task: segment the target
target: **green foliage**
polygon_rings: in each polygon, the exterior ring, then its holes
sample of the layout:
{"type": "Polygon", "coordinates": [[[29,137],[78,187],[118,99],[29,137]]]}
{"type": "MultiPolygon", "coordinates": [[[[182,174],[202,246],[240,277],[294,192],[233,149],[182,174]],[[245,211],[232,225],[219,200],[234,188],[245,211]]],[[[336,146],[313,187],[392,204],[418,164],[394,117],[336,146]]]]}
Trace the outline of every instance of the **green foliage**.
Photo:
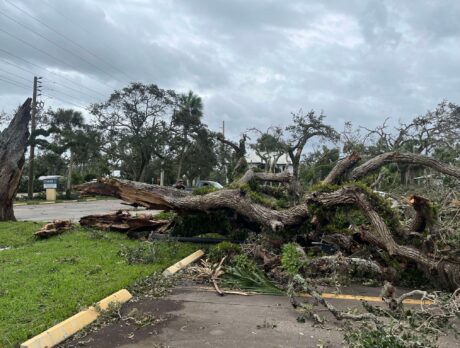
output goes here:
{"type": "Polygon", "coordinates": [[[220,261],[223,257],[227,257],[227,259],[230,259],[241,252],[241,248],[239,245],[232,243],[228,241],[224,241],[217,244],[210,248],[208,255],[209,255],[209,259],[213,262],[217,262],[220,261]]]}
{"type": "Polygon", "coordinates": [[[223,210],[221,211],[216,211],[208,214],[199,212],[182,216],[178,215],[173,219],[175,224],[170,234],[173,236],[178,236],[191,237],[208,233],[218,233],[226,236],[231,232],[232,228],[229,220],[232,216],[232,212],[223,210]]]}
{"type": "Polygon", "coordinates": [[[257,266],[252,263],[248,262],[242,258],[238,258],[234,266],[225,267],[225,272],[222,281],[223,285],[226,286],[243,290],[266,294],[281,295],[285,293],[274,285],[257,266]]]}
{"type": "Polygon", "coordinates": [[[161,211],[161,212],[153,216],[153,219],[156,220],[165,220],[172,221],[177,215],[175,212],[171,211],[161,211]]]}
{"type": "Polygon", "coordinates": [[[150,243],[145,243],[138,245],[130,247],[130,246],[123,245],[118,253],[118,255],[126,259],[127,263],[131,265],[134,264],[150,264],[156,262],[156,253],[155,246],[150,243]]]}
{"type": "Polygon", "coordinates": [[[349,325],[349,329],[344,331],[344,336],[345,340],[351,347],[358,348],[405,348],[409,347],[416,348],[433,348],[438,347],[436,343],[437,339],[436,335],[431,335],[421,332],[409,327],[405,328],[399,325],[394,319],[390,323],[376,327],[372,326],[371,324],[365,323],[356,328],[349,325]]]}
{"type": "Polygon", "coordinates": [[[285,271],[287,271],[289,275],[293,276],[299,273],[301,269],[306,265],[305,255],[299,251],[299,245],[295,243],[288,243],[283,245],[281,259],[281,264],[285,271]]]}
{"type": "Polygon", "coordinates": [[[11,249],[0,251],[0,347],[10,348],[41,332],[116,291],[131,285],[138,279],[162,270],[196,250],[196,245],[183,243],[157,242],[156,247],[156,262],[152,264],[137,264],[129,265],[118,253],[121,245],[133,248],[141,243],[127,239],[125,235],[114,232],[106,232],[103,239],[90,238],[88,231],[79,228],[46,240],[36,240],[32,234],[39,229],[41,224],[29,222],[0,222],[0,245],[12,247],[11,249]]]}
{"type": "Polygon", "coordinates": [[[354,184],[361,189],[366,195],[370,202],[372,206],[380,216],[385,222],[388,227],[393,231],[398,231],[401,227],[399,214],[395,210],[391,208],[391,204],[388,200],[384,198],[364,184],[357,182],[354,184]]]}
{"type": "Polygon", "coordinates": [[[210,186],[202,186],[204,187],[195,188],[193,189],[192,194],[195,195],[205,195],[209,193],[217,191],[218,189],[214,187],[210,186]]]}
{"type": "Polygon", "coordinates": [[[239,189],[245,192],[252,201],[259,204],[269,208],[277,210],[282,209],[289,207],[289,203],[285,197],[279,199],[275,199],[259,191],[264,191],[260,187],[256,180],[252,180],[245,184],[239,186],[239,189]]]}
{"type": "Polygon", "coordinates": [[[256,272],[258,269],[258,267],[254,260],[250,258],[245,254],[241,253],[243,254],[234,255],[236,256],[232,259],[232,265],[240,269],[244,270],[248,272],[256,272]]]}

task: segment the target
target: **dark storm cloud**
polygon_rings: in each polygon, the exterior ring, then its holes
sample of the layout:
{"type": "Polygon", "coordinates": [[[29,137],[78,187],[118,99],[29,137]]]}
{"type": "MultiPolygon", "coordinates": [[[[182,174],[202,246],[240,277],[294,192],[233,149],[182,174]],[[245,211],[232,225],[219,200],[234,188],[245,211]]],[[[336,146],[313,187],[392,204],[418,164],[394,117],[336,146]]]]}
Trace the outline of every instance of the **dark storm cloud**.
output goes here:
{"type": "MultiPolygon", "coordinates": [[[[212,129],[217,129],[224,119],[229,133],[235,136],[247,128],[256,126],[261,128],[289,122],[290,113],[301,108],[323,110],[330,122],[340,128],[345,120],[373,127],[389,115],[394,119],[407,119],[434,107],[443,97],[459,103],[460,77],[458,63],[460,56],[460,4],[456,1],[421,1],[416,3],[392,0],[371,2],[362,0],[301,1],[223,0],[130,1],[25,0],[12,2],[88,50],[91,54],[35,21],[7,2],[0,2],[0,11],[70,51],[63,50],[0,14],[0,28],[38,47],[56,59],[34,49],[0,31],[1,49],[30,61],[40,67],[29,65],[0,51],[0,78],[14,80],[18,84],[30,85],[31,74],[10,65],[15,64],[48,78],[44,83],[44,92],[72,104],[84,105],[102,100],[114,89],[121,88],[132,80],[155,83],[163,87],[184,91],[192,89],[203,97],[205,104],[205,118],[212,129]],[[76,86],[58,76],[79,82],[76,86]],[[62,88],[55,83],[68,85],[75,90],[62,88]],[[25,79],[6,74],[4,69],[25,79]]],[[[26,96],[27,88],[0,81],[0,109],[10,110],[26,96]]],[[[46,100],[49,105],[63,105],[62,100],[46,100]]]]}

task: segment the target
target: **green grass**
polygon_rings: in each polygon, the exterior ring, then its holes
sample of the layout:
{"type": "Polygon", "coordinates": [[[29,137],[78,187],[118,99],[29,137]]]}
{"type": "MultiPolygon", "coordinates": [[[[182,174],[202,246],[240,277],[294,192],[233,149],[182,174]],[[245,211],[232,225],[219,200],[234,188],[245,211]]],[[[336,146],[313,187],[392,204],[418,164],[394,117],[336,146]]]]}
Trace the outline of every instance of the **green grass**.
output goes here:
{"type": "Polygon", "coordinates": [[[80,227],[56,237],[45,240],[35,240],[32,233],[39,228],[40,224],[29,222],[6,223],[0,222],[0,246],[8,246],[12,249],[0,251],[0,347],[12,347],[41,332],[112,293],[132,284],[138,279],[164,269],[197,249],[196,245],[159,242],[156,249],[156,259],[154,264],[135,264],[129,265],[120,252],[123,248],[135,246],[142,242],[128,240],[125,235],[114,233],[89,233],[80,227]]]}

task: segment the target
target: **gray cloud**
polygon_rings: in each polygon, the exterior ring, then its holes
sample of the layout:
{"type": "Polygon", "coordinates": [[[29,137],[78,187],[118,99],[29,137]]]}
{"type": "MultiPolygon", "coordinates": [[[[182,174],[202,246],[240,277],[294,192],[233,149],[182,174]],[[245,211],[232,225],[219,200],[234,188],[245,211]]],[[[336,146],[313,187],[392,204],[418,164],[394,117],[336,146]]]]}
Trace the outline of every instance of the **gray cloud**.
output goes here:
{"type": "Polygon", "coordinates": [[[133,79],[183,91],[192,89],[202,96],[205,102],[205,119],[212,129],[218,129],[222,120],[226,120],[228,133],[235,137],[247,128],[256,126],[261,128],[289,122],[291,112],[301,108],[323,110],[330,123],[340,128],[345,120],[372,127],[388,116],[396,119],[407,119],[434,107],[443,98],[459,102],[460,78],[458,62],[460,57],[460,4],[455,1],[421,1],[416,4],[392,0],[373,2],[361,0],[339,1],[268,1],[178,0],[174,1],[44,0],[22,0],[13,3],[88,50],[83,50],[22,13],[8,2],[0,2],[0,10],[68,50],[63,50],[1,15],[0,28],[38,47],[58,60],[31,48],[0,31],[0,48],[35,64],[31,65],[0,50],[0,105],[0,109],[11,110],[27,96],[33,74],[10,65],[14,64],[47,78],[43,83],[44,93],[55,98],[45,101],[52,106],[86,105],[102,100],[115,88],[121,88],[133,79]],[[16,86],[1,79],[8,79],[22,86],[16,86]]]}

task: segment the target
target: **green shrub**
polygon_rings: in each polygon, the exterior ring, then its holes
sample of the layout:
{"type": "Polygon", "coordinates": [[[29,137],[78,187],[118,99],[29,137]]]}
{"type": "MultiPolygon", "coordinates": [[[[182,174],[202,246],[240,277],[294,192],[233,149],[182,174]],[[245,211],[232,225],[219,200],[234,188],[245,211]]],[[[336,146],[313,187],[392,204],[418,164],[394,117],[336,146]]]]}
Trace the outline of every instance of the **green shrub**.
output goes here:
{"type": "Polygon", "coordinates": [[[289,275],[293,276],[299,273],[302,267],[306,265],[307,261],[304,254],[299,250],[300,246],[295,243],[288,243],[283,246],[282,250],[281,263],[282,267],[287,271],[289,275]]]}
{"type": "Polygon", "coordinates": [[[154,245],[149,243],[142,243],[142,244],[131,247],[124,245],[122,247],[118,253],[118,255],[125,258],[128,264],[148,264],[153,263],[157,260],[156,254],[156,250],[154,245]]]}
{"type": "Polygon", "coordinates": [[[170,233],[173,236],[179,236],[190,237],[210,233],[218,233],[227,236],[232,229],[231,225],[229,221],[234,214],[230,211],[223,211],[216,211],[208,214],[199,212],[185,215],[176,215],[174,219],[174,226],[170,233]]]}

